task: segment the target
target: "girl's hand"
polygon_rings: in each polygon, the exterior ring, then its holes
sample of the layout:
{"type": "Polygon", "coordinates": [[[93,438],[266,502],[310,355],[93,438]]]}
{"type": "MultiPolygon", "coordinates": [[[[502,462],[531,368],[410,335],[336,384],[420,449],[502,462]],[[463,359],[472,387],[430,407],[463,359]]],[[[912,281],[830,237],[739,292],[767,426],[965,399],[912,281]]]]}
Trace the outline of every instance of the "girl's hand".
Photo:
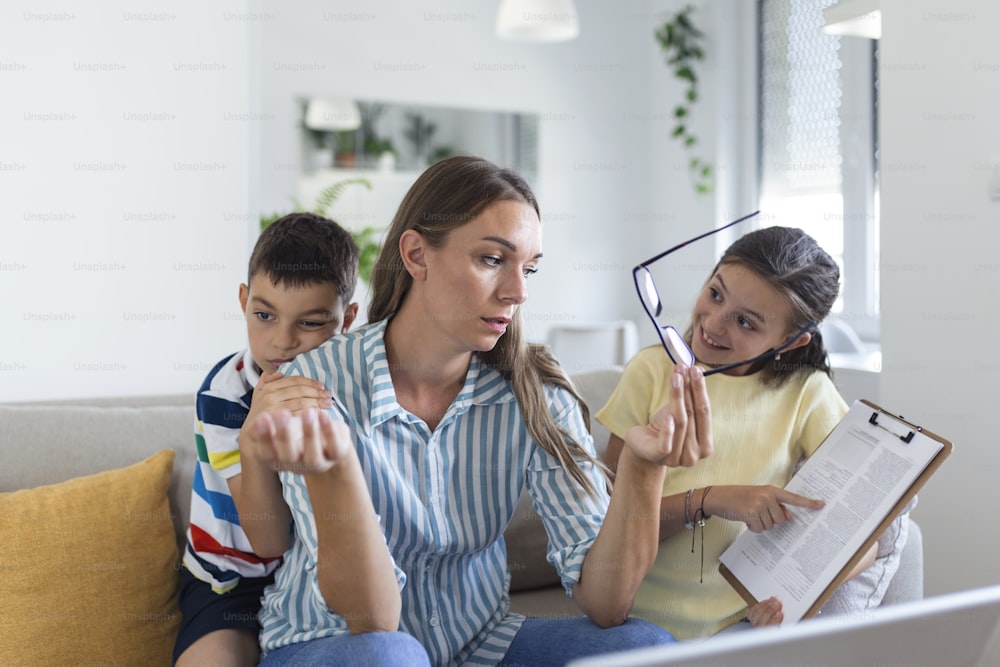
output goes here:
{"type": "Polygon", "coordinates": [[[821,509],[825,503],[821,500],[807,498],[770,485],[761,486],[721,485],[712,487],[711,493],[707,497],[705,512],[711,516],[717,516],[730,520],[744,522],[751,531],[757,533],[771,529],[794,518],[784,505],[790,505],[813,509],[821,509]]]}
{"type": "Polygon", "coordinates": [[[626,434],[625,445],[638,457],[646,461],[671,467],[683,466],[692,467],[697,461],[710,455],[712,451],[712,439],[710,406],[702,370],[697,367],[687,368],[678,365],[671,376],[669,402],[658,411],[648,425],[632,427],[626,434]]]}
{"type": "Polygon", "coordinates": [[[269,464],[276,470],[285,470],[299,474],[320,473],[328,471],[354,448],[352,434],[346,423],[334,420],[327,412],[310,407],[295,415],[284,409],[260,414],[252,423],[248,420],[243,432],[248,436],[246,444],[247,452],[243,450],[244,444],[241,438],[241,454],[248,453],[260,462],[269,464]]]}
{"type": "Polygon", "coordinates": [[[783,620],[782,604],[776,597],[772,597],[758,603],[749,609],[747,617],[753,627],[759,627],[780,624],[783,620]]]}

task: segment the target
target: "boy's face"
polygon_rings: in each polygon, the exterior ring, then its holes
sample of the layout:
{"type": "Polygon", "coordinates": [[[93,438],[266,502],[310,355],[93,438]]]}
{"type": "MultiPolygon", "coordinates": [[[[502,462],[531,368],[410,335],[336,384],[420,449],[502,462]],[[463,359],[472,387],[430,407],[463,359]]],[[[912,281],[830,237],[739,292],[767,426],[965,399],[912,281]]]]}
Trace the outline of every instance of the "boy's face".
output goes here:
{"type": "Polygon", "coordinates": [[[335,286],[329,282],[295,287],[272,283],[269,274],[259,273],[252,278],[249,285],[240,284],[239,295],[241,308],[245,315],[250,349],[253,359],[264,373],[273,373],[283,363],[318,346],[334,335],[347,331],[356,317],[358,307],[355,302],[345,307],[335,286]]]}

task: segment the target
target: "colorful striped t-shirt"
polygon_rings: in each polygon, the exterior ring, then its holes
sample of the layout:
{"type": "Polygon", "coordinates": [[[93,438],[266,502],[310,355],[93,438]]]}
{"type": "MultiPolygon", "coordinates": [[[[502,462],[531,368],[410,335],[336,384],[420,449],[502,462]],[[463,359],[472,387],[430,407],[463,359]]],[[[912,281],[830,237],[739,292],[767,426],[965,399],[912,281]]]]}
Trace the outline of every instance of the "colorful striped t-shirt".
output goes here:
{"type": "Polygon", "coordinates": [[[263,577],[272,572],[281,562],[281,558],[261,558],[255,555],[239,522],[235,504],[226,480],[241,473],[238,440],[238,435],[248,413],[254,388],[261,375],[247,349],[223,359],[209,373],[199,390],[196,403],[195,436],[197,459],[193,481],[188,538],[182,563],[195,577],[210,584],[215,592],[222,593],[233,589],[242,577],[263,577]]]}

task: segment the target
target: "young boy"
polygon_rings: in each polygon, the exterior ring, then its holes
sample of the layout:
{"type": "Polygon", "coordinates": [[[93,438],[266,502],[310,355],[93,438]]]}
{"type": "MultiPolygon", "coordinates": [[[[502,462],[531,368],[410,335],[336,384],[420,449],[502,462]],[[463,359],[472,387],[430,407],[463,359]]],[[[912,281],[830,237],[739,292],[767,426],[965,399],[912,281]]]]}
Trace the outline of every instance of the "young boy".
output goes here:
{"type": "Polygon", "coordinates": [[[283,377],[276,371],[281,364],[320,345],[333,335],[347,331],[357,315],[358,304],[351,302],[357,280],[359,251],[351,235],[334,222],[310,213],[292,213],[271,224],[259,237],[249,262],[248,282],[239,286],[239,302],[246,319],[249,348],[224,358],[210,371],[198,392],[196,406],[195,438],[198,454],[193,486],[188,538],[181,570],[180,608],[183,616],[174,651],[174,662],[180,667],[196,665],[257,665],[259,658],[257,615],[262,591],[271,581],[281,559],[256,557],[240,524],[232,496],[239,493],[241,467],[237,439],[244,421],[262,411],[282,406],[294,413],[311,406],[330,407],[331,400],[322,383],[302,377],[283,377]]]}

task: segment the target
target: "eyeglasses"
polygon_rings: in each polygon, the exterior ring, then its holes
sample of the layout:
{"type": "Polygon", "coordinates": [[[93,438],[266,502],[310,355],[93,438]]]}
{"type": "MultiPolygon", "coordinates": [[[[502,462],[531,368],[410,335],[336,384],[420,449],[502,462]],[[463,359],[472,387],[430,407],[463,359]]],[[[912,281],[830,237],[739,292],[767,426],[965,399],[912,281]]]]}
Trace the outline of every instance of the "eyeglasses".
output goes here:
{"type": "MultiPolygon", "coordinates": [[[[715,229],[697,236],[673,247],[636,266],[633,270],[633,277],[638,295],[645,311],[654,325],[665,350],[673,363],[691,367],[696,363],[695,355],[682,336],[675,327],[660,322],[659,318],[662,313],[663,305],[651,273],[647,267],[672,253],[694,242],[752,218],[759,214],[758,210],[715,229]]],[[[707,376],[772,358],[776,358],[816,325],[816,321],[810,321],[801,330],[782,346],[770,349],[750,359],[705,370],[703,375],[707,376]]]]}

